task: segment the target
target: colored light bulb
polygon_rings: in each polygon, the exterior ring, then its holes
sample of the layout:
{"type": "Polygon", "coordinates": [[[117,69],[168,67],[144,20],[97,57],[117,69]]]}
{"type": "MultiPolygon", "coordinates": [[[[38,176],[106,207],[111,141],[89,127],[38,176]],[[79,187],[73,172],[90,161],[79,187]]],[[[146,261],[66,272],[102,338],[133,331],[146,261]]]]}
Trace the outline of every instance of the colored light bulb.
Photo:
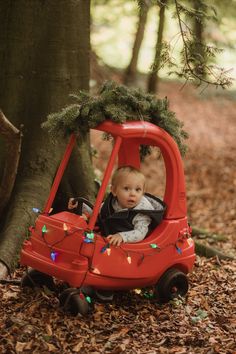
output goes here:
{"type": "Polygon", "coordinates": [[[194,243],[193,242],[192,238],[188,238],[187,241],[189,246],[190,246],[194,243]]]}
{"type": "Polygon", "coordinates": [[[110,245],[108,242],[106,245],[102,247],[100,252],[103,253],[105,253],[107,250],[107,254],[108,252],[110,256],[111,249],[110,251],[110,245]]]}
{"type": "Polygon", "coordinates": [[[86,237],[90,239],[94,239],[94,234],[92,231],[91,233],[87,233],[86,236],[86,237]]]}
{"type": "Polygon", "coordinates": [[[40,213],[40,209],[36,208],[32,208],[32,211],[35,213],[40,213]]]}
{"type": "Polygon", "coordinates": [[[127,256],[127,260],[130,265],[131,263],[131,257],[129,256],[127,256]]]}
{"type": "Polygon", "coordinates": [[[66,224],[67,223],[63,223],[63,229],[66,236],[68,233],[68,228],[66,224]]]}
{"type": "Polygon", "coordinates": [[[84,294],[82,293],[80,293],[79,296],[83,301],[85,298],[84,294]]]}
{"type": "Polygon", "coordinates": [[[102,247],[100,251],[101,253],[105,253],[107,249],[105,245],[104,247],[102,247]]]}
{"type": "Polygon", "coordinates": [[[101,274],[99,270],[100,269],[94,268],[93,271],[93,273],[97,274],[101,274]]]}
{"type": "Polygon", "coordinates": [[[182,252],[181,247],[180,249],[177,245],[175,246],[178,253],[178,254],[182,254],[182,252]]]}
{"type": "Polygon", "coordinates": [[[93,240],[86,238],[83,240],[85,243],[93,243],[93,240]]]}
{"type": "Polygon", "coordinates": [[[87,302],[91,304],[92,302],[91,298],[88,296],[85,297],[85,298],[87,302]]]}
{"type": "Polygon", "coordinates": [[[46,233],[47,231],[46,225],[45,224],[42,228],[42,233],[46,233]]]}
{"type": "Polygon", "coordinates": [[[51,258],[53,262],[55,262],[58,255],[58,253],[54,251],[52,251],[50,255],[51,258]]]}
{"type": "Polygon", "coordinates": [[[160,247],[156,244],[150,244],[150,247],[153,248],[158,248],[160,247]]]}

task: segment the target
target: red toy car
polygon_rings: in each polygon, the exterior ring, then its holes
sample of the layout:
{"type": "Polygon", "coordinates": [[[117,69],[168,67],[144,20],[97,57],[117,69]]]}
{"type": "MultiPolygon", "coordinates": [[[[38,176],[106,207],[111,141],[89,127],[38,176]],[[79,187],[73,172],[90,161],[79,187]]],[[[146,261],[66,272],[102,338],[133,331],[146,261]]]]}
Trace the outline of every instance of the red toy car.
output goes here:
{"type": "MultiPolygon", "coordinates": [[[[23,283],[26,284],[29,279],[40,283],[44,281],[47,285],[52,281],[53,277],[62,280],[70,286],[61,297],[65,303],[66,296],[73,313],[86,313],[89,308],[88,302],[80,290],[81,286],[107,290],[120,290],[140,288],[154,285],[160,298],[167,301],[180,295],[184,296],[188,290],[188,280],[186,274],[191,271],[195,261],[194,244],[191,238],[191,230],[187,221],[185,182],[182,161],[177,145],[170,135],[165,131],[149,122],[141,121],[126,122],[122,124],[117,124],[106,120],[95,129],[111,134],[114,139],[114,144],[95,203],[92,215],[87,223],[81,215],[65,211],[50,215],[49,213],[60,183],[61,179],[74,146],[76,138],[72,135],[57,173],[47,202],[43,212],[38,217],[34,227],[30,227],[30,239],[24,242],[21,254],[21,264],[34,268],[25,277],[23,283]],[[118,166],[129,165],[140,168],[140,145],[156,146],[160,148],[166,169],[166,179],[164,201],[167,207],[162,221],[143,241],[130,244],[126,243],[118,247],[109,246],[105,238],[95,228],[96,221],[117,156],[118,158],[118,166]]],[[[85,200],[81,198],[80,204],[85,200]]]]}

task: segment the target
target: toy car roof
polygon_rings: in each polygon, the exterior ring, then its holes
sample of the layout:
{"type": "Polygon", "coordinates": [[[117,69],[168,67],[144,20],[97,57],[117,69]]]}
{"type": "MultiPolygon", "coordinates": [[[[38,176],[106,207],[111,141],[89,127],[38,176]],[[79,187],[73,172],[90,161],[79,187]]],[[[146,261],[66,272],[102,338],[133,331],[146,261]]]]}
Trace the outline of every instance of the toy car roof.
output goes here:
{"type": "MultiPolygon", "coordinates": [[[[187,216],[184,172],[182,160],[178,147],[174,140],[166,131],[151,123],[144,121],[131,121],[118,124],[108,120],[100,124],[94,129],[111,134],[114,139],[114,145],[104,175],[100,189],[97,196],[92,215],[89,222],[89,228],[93,229],[113,168],[117,157],[118,157],[118,166],[127,165],[131,165],[137,168],[140,168],[140,156],[139,151],[140,145],[159,146],[164,160],[166,171],[166,185],[164,197],[164,201],[167,206],[165,218],[170,219],[177,219],[187,216]]],[[[44,212],[48,212],[51,206],[57,191],[58,187],[67,164],[74,146],[76,138],[75,135],[72,135],[68,144],[57,173],[47,202],[45,207],[44,212]]]]}

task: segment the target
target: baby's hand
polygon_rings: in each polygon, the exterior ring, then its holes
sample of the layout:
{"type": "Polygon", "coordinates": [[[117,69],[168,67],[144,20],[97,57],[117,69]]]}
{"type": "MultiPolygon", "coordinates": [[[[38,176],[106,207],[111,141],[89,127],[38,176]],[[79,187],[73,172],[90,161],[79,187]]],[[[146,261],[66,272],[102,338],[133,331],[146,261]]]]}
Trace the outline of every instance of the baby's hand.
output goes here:
{"type": "Polygon", "coordinates": [[[86,212],[82,214],[83,219],[86,221],[88,221],[90,216],[90,214],[86,212]]]}
{"type": "Polygon", "coordinates": [[[70,198],[68,202],[68,209],[71,210],[75,208],[77,208],[78,204],[78,201],[75,200],[75,198],[70,198]]]}
{"type": "Polygon", "coordinates": [[[118,234],[110,235],[106,238],[108,239],[110,244],[116,246],[120,246],[123,241],[122,237],[121,235],[117,233],[118,234]]]}

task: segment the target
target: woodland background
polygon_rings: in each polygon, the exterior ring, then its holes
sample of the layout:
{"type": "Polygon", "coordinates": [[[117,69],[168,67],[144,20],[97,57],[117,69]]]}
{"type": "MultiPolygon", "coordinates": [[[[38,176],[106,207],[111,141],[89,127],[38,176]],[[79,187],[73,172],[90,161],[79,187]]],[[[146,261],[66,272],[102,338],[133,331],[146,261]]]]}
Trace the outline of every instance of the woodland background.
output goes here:
{"type": "MultiPolygon", "coordinates": [[[[134,292],[117,294],[113,303],[105,305],[95,302],[93,312],[86,318],[71,316],[62,312],[54,295],[47,290],[22,291],[18,283],[24,270],[17,266],[5,283],[0,284],[0,312],[1,322],[0,347],[2,353],[47,353],[51,352],[78,353],[230,353],[236,352],[235,260],[226,260],[217,255],[212,258],[197,256],[195,268],[190,275],[190,290],[185,300],[180,299],[165,305],[157,304],[145,296],[145,292],[138,294],[134,292]]],[[[235,189],[236,185],[235,138],[236,127],[235,114],[235,81],[228,90],[222,90],[222,81],[215,85],[209,85],[203,81],[201,86],[196,87],[200,82],[191,78],[186,85],[183,76],[168,76],[168,67],[158,69],[159,80],[155,91],[160,98],[167,96],[170,103],[170,108],[184,124],[184,128],[189,134],[188,151],[184,159],[187,189],[189,222],[197,231],[196,239],[205,245],[213,247],[227,256],[236,257],[236,206],[235,189]]],[[[31,211],[33,207],[43,207],[55,169],[46,161],[46,157],[56,162],[60,159],[62,148],[56,153],[50,146],[45,132],[36,138],[34,124],[38,134],[40,123],[46,119],[46,115],[64,106],[68,101],[68,94],[75,89],[88,88],[85,78],[68,85],[68,80],[60,89],[53,85],[55,77],[35,80],[36,73],[19,79],[7,98],[3,89],[11,87],[8,78],[13,74],[17,76],[22,69],[16,67],[13,71],[1,69],[0,106],[6,116],[18,128],[24,122],[22,155],[15,185],[10,199],[1,214],[1,259],[10,269],[12,261],[4,257],[9,246],[4,241],[16,233],[20,244],[26,227],[35,217],[31,211]],[[34,91],[29,91],[30,85],[41,80],[41,86],[34,91]],[[30,161],[30,172],[26,170],[24,161],[30,161]],[[35,187],[40,189],[42,196],[35,195],[35,187]],[[33,136],[35,143],[29,143],[29,136],[33,136]],[[31,124],[22,119],[30,116],[31,124]],[[36,182],[45,175],[41,185],[36,182]],[[42,149],[41,140],[48,148],[42,149]],[[37,155],[36,164],[31,155],[37,155]],[[42,171],[37,171],[36,165],[42,167],[42,171]],[[43,96],[38,92],[47,89],[43,96]]],[[[91,42],[90,91],[95,92],[104,81],[111,79],[123,84],[131,54],[139,11],[136,1],[92,1],[91,6],[91,42]]],[[[203,40],[225,50],[217,54],[212,62],[227,69],[232,68],[230,76],[235,78],[235,33],[234,16],[236,12],[236,1],[218,2],[208,1],[207,5],[216,5],[218,23],[205,18],[203,40]]],[[[153,6],[149,11],[146,30],[138,61],[138,71],[127,84],[146,90],[150,76],[160,12],[158,7],[153,6]]],[[[89,31],[86,32],[90,2],[78,2],[77,13],[73,15],[73,1],[56,3],[51,1],[47,11],[40,8],[42,1],[33,1],[36,9],[23,9],[36,16],[46,15],[60,23],[61,13],[66,13],[64,21],[79,20],[81,25],[87,15],[84,27],[80,28],[80,37],[86,36],[79,53],[88,48],[89,31]]],[[[91,144],[99,152],[93,160],[96,174],[100,174],[103,170],[108,147],[96,133],[91,136],[91,144]]],[[[153,193],[160,193],[156,180],[162,178],[150,157],[143,166],[148,182],[148,188],[153,193]]],[[[166,10],[164,38],[168,41],[179,30],[171,14],[175,5],[173,1],[166,10]]],[[[15,52],[20,62],[22,47],[16,47],[15,51],[6,46],[6,36],[0,36],[2,69],[15,52]]],[[[5,5],[11,1],[0,2],[1,24],[7,29],[6,10],[9,19],[10,8],[5,5]]],[[[5,166],[6,150],[5,140],[0,136],[1,150],[1,172],[5,166]]],[[[79,180],[88,184],[93,180],[87,172],[79,180]]],[[[34,23],[45,33],[44,42],[48,37],[48,27],[34,23]]],[[[80,71],[87,72],[90,67],[80,64],[80,71]]],[[[181,50],[181,43],[175,45],[176,54],[181,50]]],[[[179,67],[182,59],[178,53],[176,60],[179,67]]],[[[32,21],[25,21],[27,27],[32,29],[32,21]]],[[[192,6],[201,5],[202,1],[193,1],[192,6]]],[[[194,71],[205,80],[204,72],[194,71]]],[[[66,64],[67,71],[77,64],[66,64]]],[[[21,7],[26,4],[21,0],[17,3],[21,7]]],[[[16,255],[16,248],[10,253],[16,255]]]]}

